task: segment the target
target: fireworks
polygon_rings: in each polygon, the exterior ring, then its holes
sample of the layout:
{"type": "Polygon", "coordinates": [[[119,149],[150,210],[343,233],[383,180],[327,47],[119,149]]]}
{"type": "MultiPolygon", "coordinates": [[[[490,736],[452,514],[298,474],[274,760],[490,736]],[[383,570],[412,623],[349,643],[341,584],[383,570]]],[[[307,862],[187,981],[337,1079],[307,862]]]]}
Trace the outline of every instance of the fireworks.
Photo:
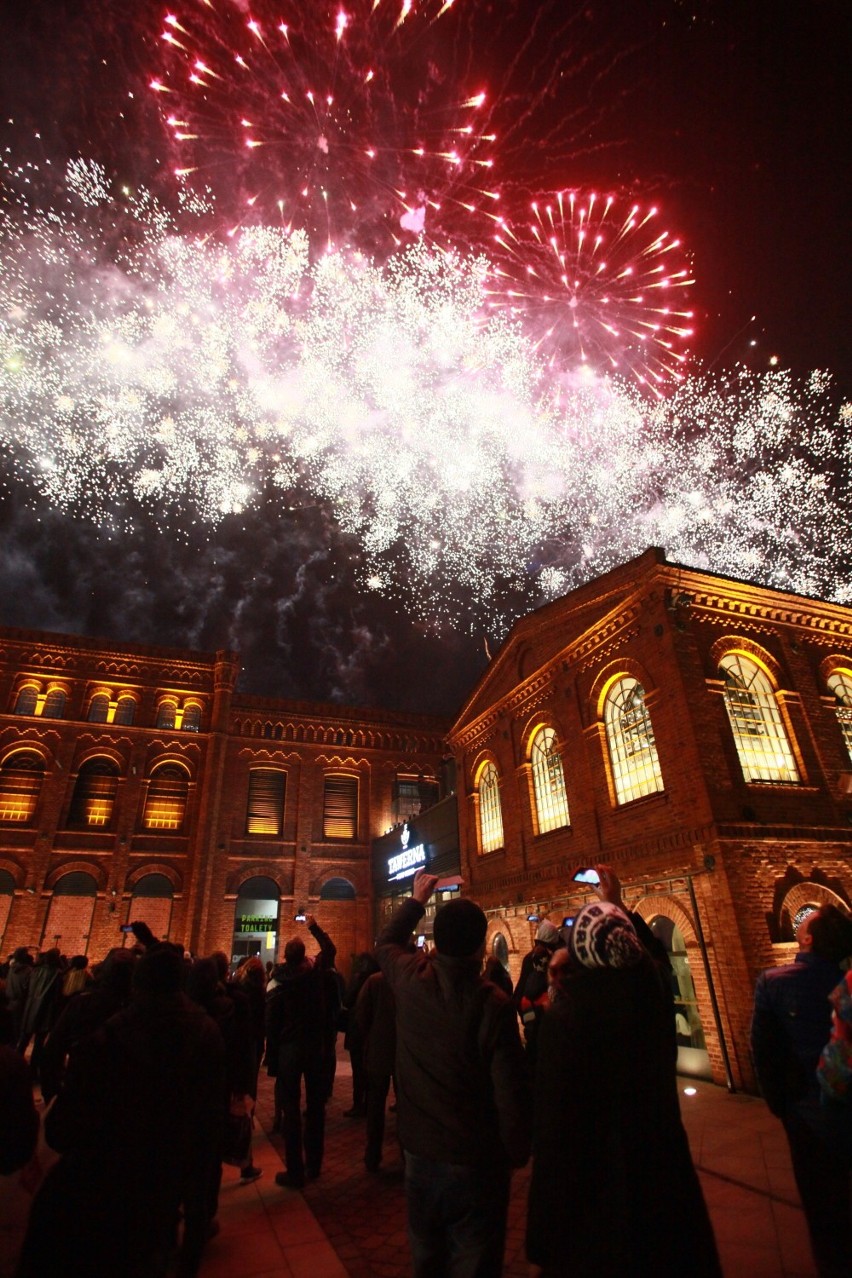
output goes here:
{"type": "Polygon", "coordinates": [[[491,255],[494,261],[491,301],[520,316],[553,367],[591,364],[595,369],[626,375],[654,390],[682,377],[686,344],[693,334],[693,311],[684,308],[693,281],[679,239],[661,226],[659,210],[605,195],[559,192],[532,203],[526,222],[498,218],[491,255]]]}
{"type": "Polygon", "coordinates": [[[483,130],[485,93],[481,87],[447,88],[448,72],[427,57],[429,29],[450,10],[452,0],[350,0],[346,7],[317,2],[260,0],[250,11],[227,0],[194,0],[165,15],[161,33],[162,68],[150,81],[172,141],[177,174],[240,190],[243,220],[307,230],[313,252],[347,244],[383,254],[443,220],[447,211],[497,198],[487,187],[495,136],[483,130]]]}
{"type": "Polygon", "coordinates": [[[504,629],[516,609],[556,595],[651,544],[663,544],[674,559],[807,593],[848,598],[839,557],[849,519],[852,437],[848,412],[835,419],[826,377],[815,375],[801,389],[784,373],[688,378],[657,404],[622,382],[553,371],[522,325],[488,304],[494,282],[488,262],[416,245],[381,266],[350,250],[311,260],[304,232],[249,227],[220,242],[178,227],[147,192],[114,196],[102,170],[78,164],[68,205],[45,213],[20,200],[0,221],[0,444],[46,498],[76,516],[127,527],[140,509],[170,534],[181,520],[215,521],[240,512],[271,486],[284,505],[322,501],[359,545],[362,588],[390,594],[430,622],[504,629]]]}

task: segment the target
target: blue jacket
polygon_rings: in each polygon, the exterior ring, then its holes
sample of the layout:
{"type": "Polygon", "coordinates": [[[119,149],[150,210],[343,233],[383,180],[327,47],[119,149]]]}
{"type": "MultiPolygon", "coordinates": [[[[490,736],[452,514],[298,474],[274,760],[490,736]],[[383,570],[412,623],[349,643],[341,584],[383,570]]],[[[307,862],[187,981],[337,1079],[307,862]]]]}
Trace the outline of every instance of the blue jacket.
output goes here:
{"type": "Polygon", "coordinates": [[[830,993],[842,978],[842,973],[837,965],[812,953],[802,952],[797,955],[794,963],[764,971],[757,980],[751,1035],[752,1052],[759,1083],[770,1110],[777,1116],[783,1118],[791,1104],[818,1090],[815,1071],[822,1050],[829,1038],[831,1025],[830,993]]]}

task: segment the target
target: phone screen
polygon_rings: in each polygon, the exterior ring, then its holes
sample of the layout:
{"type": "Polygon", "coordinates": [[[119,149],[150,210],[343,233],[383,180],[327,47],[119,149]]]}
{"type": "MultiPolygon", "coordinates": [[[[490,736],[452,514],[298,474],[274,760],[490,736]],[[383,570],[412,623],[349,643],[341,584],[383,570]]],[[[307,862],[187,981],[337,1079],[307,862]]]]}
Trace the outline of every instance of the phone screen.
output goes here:
{"type": "Polygon", "coordinates": [[[573,877],[575,882],[586,883],[594,885],[598,885],[600,882],[599,874],[592,868],[580,869],[573,877]]]}

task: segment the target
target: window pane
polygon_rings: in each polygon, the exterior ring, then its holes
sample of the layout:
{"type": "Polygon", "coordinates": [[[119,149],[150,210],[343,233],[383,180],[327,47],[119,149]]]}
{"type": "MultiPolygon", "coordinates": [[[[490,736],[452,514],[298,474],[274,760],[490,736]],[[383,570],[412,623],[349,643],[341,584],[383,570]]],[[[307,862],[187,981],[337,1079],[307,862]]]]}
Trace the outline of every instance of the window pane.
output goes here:
{"type": "Polygon", "coordinates": [[[136,703],[133,697],[126,696],[120,698],[118,701],[114,718],[114,723],[121,725],[132,725],[135,720],[136,703]]]}
{"type": "Polygon", "coordinates": [[[0,821],[26,824],[30,822],[34,815],[43,777],[44,767],[43,762],[39,756],[29,753],[20,753],[9,757],[0,770],[0,821]]]}
{"type": "Polygon", "coordinates": [[[19,693],[15,704],[14,713],[18,715],[34,715],[36,708],[38,697],[38,693],[36,689],[32,687],[27,687],[22,689],[19,693]]]}
{"type": "Polygon", "coordinates": [[[323,838],[338,840],[357,838],[357,826],[358,779],[354,777],[338,776],[327,776],[325,780],[323,822],[323,838]]]}
{"type": "Polygon", "coordinates": [[[561,757],[559,753],[555,731],[550,727],[540,729],[532,742],[531,759],[538,833],[542,833],[569,825],[570,819],[561,757]]]}
{"type": "Polygon", "coordinates": [[[766,673],[755,663],[737,652],[723,658],[719,668],[725,679],[725,704],[744,776],[747,781],[774,781],[799,782],[799,775],[781,717],[774,690],[766,673]]]}
{"type": "Polygon", "coordinates": [[[94,761],[83,765],[77,778],[68,817],[68,825],[106,827],[109,823],[112,816],[118,781],[117,770],[113,764],[105,761],[94,761]]]}
{"type": "Polygon", "coordinates": [[[60,689],[53,689],[48,692],[44,705],[42,713],[42,717],[51,718],[61,718],[64,713],[66,702],[66,695],[64,691],[60,689]]]}
{"type": "Polygon", "coordinates": [[[604,710],[605,727],[617,800],[620,805],[637,798],[664,790],[663,783],[651,720],[645,704],[645,690],[635,678],[625,677],[615,682],[607,695],[604,710]]]}
{"type": "Polygon", "coordinates": [[[156,726],[167,730],[173,730],[175,725],[176,717],[176,705],[172,702],[164,702],[158,707],[156,726]]]}
{"type": "Polygon", "coordinates": [[[194,705],[190,705],[185,708],[182,719],[182,730],[186,731],[199,732],[201,723],[201,707],[194,705]]]}
{"type": "Polygon", "coordinates": [[[836,699],[835,712],[841,729],[848,754],[852,761],[852,676],[845,672],[838,671],[831,674],[827,681],[827,686],[836,699]]]}
{"type": "Polygon", "coordinates": [[[283,771],[268,769],[253,769],[249,775],[249,789],[246,828],[247,834],[258,834],[270,837],[281,837],[286,775],[283,771]]]}
{"type": "Polygon", "coordinates": [[[88,722],[107,723],[109,708],[109,696],[106,694],[96,694],[92,699],[89,709],[88,722]]]}
{"type": "Polygon", "coordinates": [[[504,839],[502,817],[500,802],[498,773],[493,763],[487,762],[480,775],[479,786],[481,846],[484,853],[494,851],[503,847],[504,839]]]}
{"type": "Polygon", "coordinates": [[[173,765],[165,765],[154,772],[150,780],[143,818],[143,825],[150,829],[161,829],[178,830],[182,827],[186,809],[188,790],[188,781],[185,773],[179,768],[173,765]]]}

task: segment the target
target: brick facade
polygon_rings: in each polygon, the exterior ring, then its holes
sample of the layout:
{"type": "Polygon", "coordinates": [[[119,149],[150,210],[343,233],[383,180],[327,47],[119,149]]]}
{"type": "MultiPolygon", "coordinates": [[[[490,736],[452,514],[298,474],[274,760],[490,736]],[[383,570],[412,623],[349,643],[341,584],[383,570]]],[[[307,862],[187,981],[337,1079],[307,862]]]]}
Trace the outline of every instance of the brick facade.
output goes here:
{"type": "MultiPolygon", "coordinates": [[[[489,941],[502,936],[514,976],[536,930],[527,915],[537,913],[560,925],[589,895],[571,876],[579,866],[610,862],[623,881],[626,904],[656,926],[674,924],[681,936],[714,1079],[753,1087],[748,1038],[754,981],[764,967],[789,960],[796,909],[830,900],[849,907],[852,890],[852,762],[826,680],[833,670],[852,670],[852,610],[670,565],[660,551],[653,550],[520,620],[461,711],[448,737],[457,763],[462,870],[468,889],[489,913],[489,941]],[[761,672],[769,684],[798,777],[746,781],[726,707],[725,656],[734,653],[761,672]],[[620,802],[606,721],[607,701],[623,678],[641,684],[661,778],[658,790],[620,802]],[[555,730],[569,810],[569,821],[546,833],[537,833],[531,742],[543,724],[555,730]],[[504,836],[502,849],[482,854],[478,776],[487,759],[497,767],[504,836]]],[[[750,694],[744,694],[744,748],[766,741],[750,694]]],[[[629,773],[631,751],[649,742],[629,717],[618,722],[629,773]]]]}

